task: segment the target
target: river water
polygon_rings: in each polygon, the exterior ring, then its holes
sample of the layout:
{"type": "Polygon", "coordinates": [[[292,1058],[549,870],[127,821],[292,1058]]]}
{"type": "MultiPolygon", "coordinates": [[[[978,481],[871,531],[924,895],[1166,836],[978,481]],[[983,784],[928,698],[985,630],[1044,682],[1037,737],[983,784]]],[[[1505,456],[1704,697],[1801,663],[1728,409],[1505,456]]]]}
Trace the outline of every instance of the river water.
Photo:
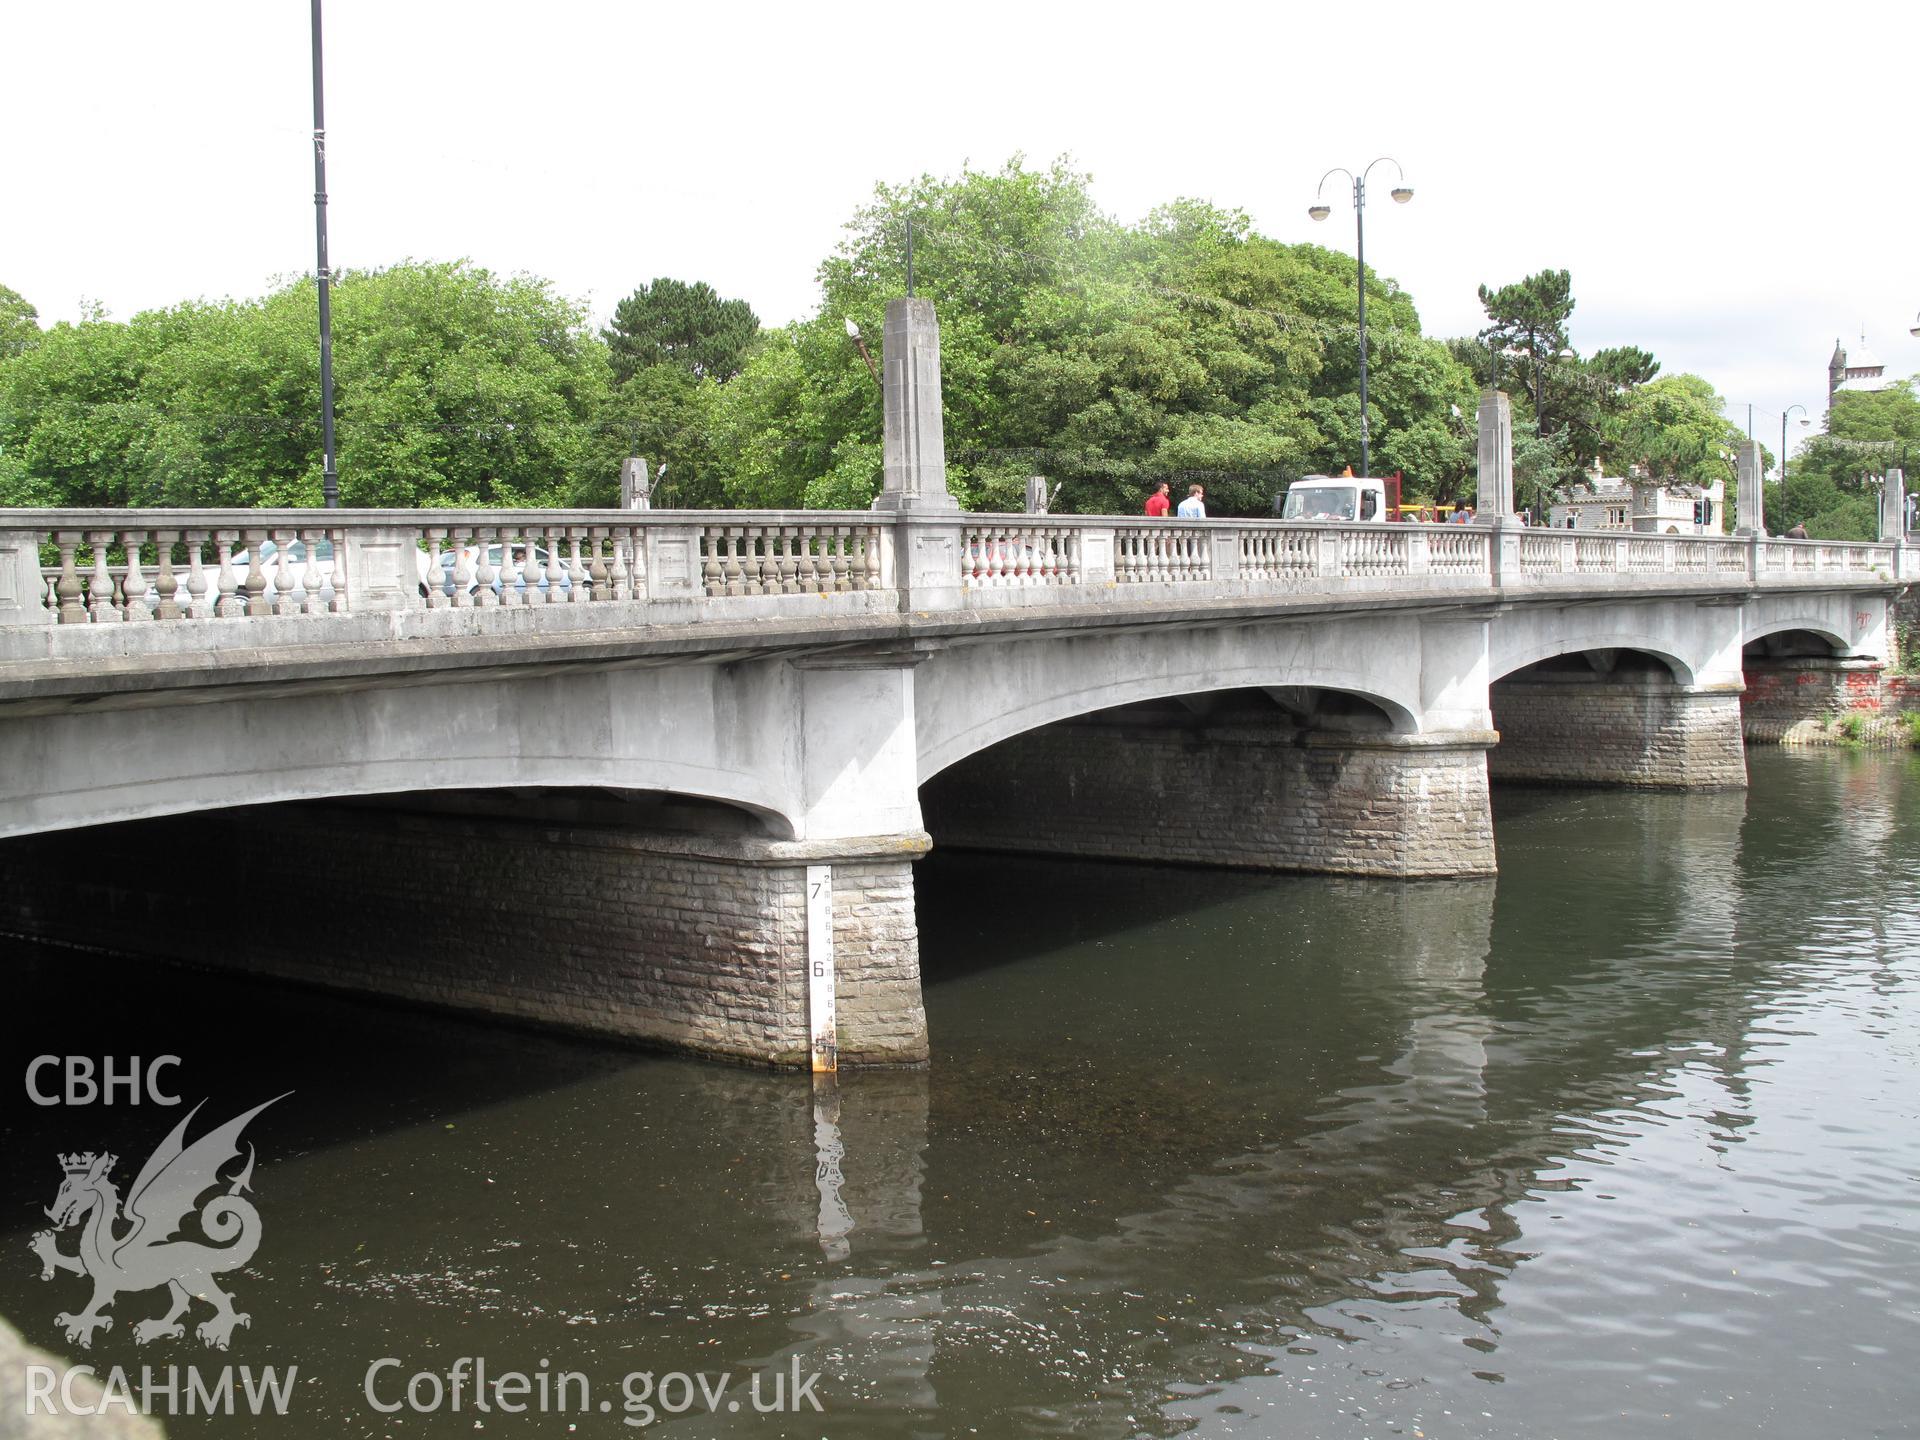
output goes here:
{"type": "MultiPolygon", "coordinates": [[[[933,1069],[852,1077],[817,1105],[807,1080],[647,1055],[290,990],[13,947],[7,1029],[14,1074],[37,1052],[182,1056],[168,1081],[215,1122],[291,1090],[251,1125],[262,1248],[229,1283],[251,1320],[224,1356],[188,1339],[135,1346],[132,1323],[165,1308],[161,1292],[125,1293],[87,1360],[96,1365],[297,1366],[286,1416],[171,1419],[173,1436],[622,1435],[651,1414],[654,1432],[681,1436],[1488,1437],[1872,1437],[1920,1432],[1920,761],[1905,755],[1752,752],[1749,793],[1498,792],[1499,879],[1412,885],[938,854],[918,874],[933,1069]],[[584,1414],[436,1409],[381,1412],[367,1398],[394,1405],[421,1371],[444,1380],[461,1357],[481,1357],[490,1374],[576,1372],[592,1387],[584,1414]],[[731,1389],[676,1418],[632,1373],[726,1376],[731,1389]],[[754,1412],[818,1372],[800,1414],[754,1412]]],[[[63,1348],[53,1315],[86,1299],[75,1275],[44,1283],[26,1243],[62,1179],[56,1151],[113,1148],[122,1186],[182,1112],[145,1107],[39,1109],[10,1099],[5,1110],[0,1310],[36,1344],[63,1348]]],[[[308,916],[234,917],[235,929],[269,923],[302,944],[308,916]]]]}

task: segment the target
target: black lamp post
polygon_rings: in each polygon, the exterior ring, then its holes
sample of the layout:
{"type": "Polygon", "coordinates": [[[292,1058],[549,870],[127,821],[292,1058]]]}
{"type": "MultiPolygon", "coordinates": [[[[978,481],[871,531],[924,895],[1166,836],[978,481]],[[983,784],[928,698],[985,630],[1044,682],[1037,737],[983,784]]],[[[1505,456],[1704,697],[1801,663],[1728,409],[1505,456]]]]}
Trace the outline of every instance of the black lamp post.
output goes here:
{"type": "Polygon", "coordinates": [[[1401,181],[1390,193],[1395,202],[1404,204],[1412,198],[1413,190],[1404,183],[1404,174],[1398,162],[1384,155],[1371,162],[1357,175],[1343,167],[1335,167],[1324,173],[1316,190],[1316,202],[1308,211],[1315,221],[1324,221],[1331,213],[1328,205],[1319,201],[1326,179],[1336,173],[1346,174],[1352,181],[1354,209],[1356,213],[1356,239],[1360,424],[1362,476],[1371,475],[1368,414],[1368,379],[1364,247],[1364,215],[1366,178],[1377,163],[1393,163],[1401,181]]]}
{"type": "Polygon", "coordinates": [[[339,508],[338,476],[336,467],[330,313],[330,274],[328,262],[322,44],[322,0],[311,0],[313,108],[318,301],[323,443],[323,497],[326,508],[339,508]]]}

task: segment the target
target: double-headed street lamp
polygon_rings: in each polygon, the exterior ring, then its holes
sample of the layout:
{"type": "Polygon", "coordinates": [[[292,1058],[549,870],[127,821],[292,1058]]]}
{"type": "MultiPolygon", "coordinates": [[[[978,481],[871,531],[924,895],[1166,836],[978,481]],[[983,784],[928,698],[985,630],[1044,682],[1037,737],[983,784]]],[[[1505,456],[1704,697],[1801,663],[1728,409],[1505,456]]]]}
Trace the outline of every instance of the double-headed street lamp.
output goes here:
{"type": "Polygon", "coordinates": [[[1357,175],[1343,167],[1335,167],[1324,173],[1316,190],[1316,202],[1308,211],[1315,221],[1324,221],[1331,213],[1330,206],[1320,200],[1326,180],[1336,173],[1346,174],[1352,181],[1356,226],[1360,427],[1362,476],[1371,475],[1368,415],[1368,379],[1364,248],[1364,215],[1366,178],[1379,163],[1393,163],[1401,181],[1390,193],[1395,202],[1404,204],[1412,198],[1413,190],[1405,184],[1404,174],[1397,160],[1383,156],[1375,159],[1357,175]]]}

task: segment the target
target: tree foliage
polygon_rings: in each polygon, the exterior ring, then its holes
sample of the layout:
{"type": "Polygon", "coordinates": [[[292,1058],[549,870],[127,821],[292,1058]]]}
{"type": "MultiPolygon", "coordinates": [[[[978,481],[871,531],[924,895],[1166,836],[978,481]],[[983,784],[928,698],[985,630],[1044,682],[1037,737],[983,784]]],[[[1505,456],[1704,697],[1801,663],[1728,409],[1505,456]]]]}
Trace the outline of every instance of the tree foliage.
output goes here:
{"type": "MultiPolygon", "coordinates": [[[[881,399],[845,325],[850,319],[876,351],[887,300],[904,293],[907,220],[913,219],[916,292],[934,300],[940,318],[949,483],[970,508],[1019,509],[1026,476],[1039,472],[1060,483],[1059,509],[1135,512],[1156,479],[1207,484],[1212,514],[1267,513],[1273,494],[1297,474],[1358,463],[1357,352],[1352,262],[1314,246],[1285,246],[1254,234],[1245,215],[1193,201],[1174,201],[1129,227],[1095,208],[1084,177],[1062,163],[1031,170],[1016,160],[1000,170],[880,187],[819,271],[824,300],[817,314],[770,337],[720,398],[715,441],[728,459],[728,493],[741,505],[865,505],[880,481],[881,399]]],[[[1470,469],[1471,433],[1453,411],[1471,403],[1471,378],[1440,343],[1422,337],[1413,304],[1395,285],[1368,275],[1376,468],[1403,468],[1415,486],[1457,492],[1470,469]]]]}
{"type": "Polygon", "coordinates": [[[1836,396],[1828,416],[1826,433],[1810,440],[1788,463],[1785,482],[1768,488],[1768,528],[1779,531],[1800,523],[1816,538],[1868,540],[1878,536],[1877,484],[1889,467],[1906,467],[1912,484],[1910,460],[1920,454],[1920,402],[1910,381],[1895,383],[1877,392],[1844,392],[1836,396]]]}
{"type": "Polygon", "coordinates": [[[1735,453],[1742,433],[1723,416],[1723,402],[1707,380],[1686,373],[1664,376],[1634,390],[1609,429],[1605,453],[1615,474],[1638,465],[1654,480],[1710,486],[1716,480],[1733,482],[1735,453]]]}
{"type": "MultiPolygon", "coordinates": [[[[255,301],[191,302],[119,323],[103,319],[54,326],[36,347],[0,365],[0,503],[83,505],[311,505],[320,501],[316,290],[302,279],[255,301]]],[[[337,431],[343,502],[356,506],[557,505],[593,448],[611,387],[605,351],[585,330],[583,315],[538,279],[497,277],[464,263],[403,265],[341,275],[333,296],[337,431]]]]}
{"type": "Polygon", "coordinates": [[[37,309],[17,292],[4,285],[0,285],[0,361],[4,361],[29,349],[38,344],[41,336],[37,309]]]}
{"type": "Polygon", "coordinates": [[[661,365],[673,365],[694,377],[724,382],[738,373],[760,329],[758,317],[745,300],[721,298],[709,284],[662,277],[639,287],[617,305],[610,325],[600,333],[608,346],[615,379],[623,384],[645,369],[661,365]]]}

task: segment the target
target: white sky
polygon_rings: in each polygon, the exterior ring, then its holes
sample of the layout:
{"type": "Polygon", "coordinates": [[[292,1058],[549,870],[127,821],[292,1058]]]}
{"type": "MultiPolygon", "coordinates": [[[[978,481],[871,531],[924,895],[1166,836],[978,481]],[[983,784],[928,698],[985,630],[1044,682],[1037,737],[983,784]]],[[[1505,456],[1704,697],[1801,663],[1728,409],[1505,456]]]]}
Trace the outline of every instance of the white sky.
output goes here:
{"type": "MultiPolygon", "coordinates": [[[[1920,5],[1901,0],[1825,4],[1581,3],[1047,4],[790,3],[781,5],[392,0],[325,0],[331,254],[336,268],[466,257],[495,270],[540,273],[602,318],[633,287],[661,275],[705,280],[778,323],[814,308],[814,269],[876,182],[1067,153],[1093,176],[1096,201],[1124,221],[1181,194],[1247,210],[1265,234],[1353,249],[1352,211],[1342,191],[1323,225],[1305,215],[1322,170],[1395,155],[1418,193],[1411,205],[1369,204],[1369,260],[1412,292],[1430,334],[1469,333],[1483,323],[1474,288],[1554,266],[1573,272],[1577,348],[1638,342],[1673,370],[1701,372],[1777,446],[1781,408],[1800,401],[1819,419],[1831,346],[1862,332],[1894,376],[1920,372],[1920,186],[1915,186],[1920,5]]],[[[92,4],[7,0],[0,21],[0,276],[52,321],[77,318],[83,296],[121,317],[195,296],[252,295],[313,265],[309,6],[301,0],[105,0],[92,4]]]]}

